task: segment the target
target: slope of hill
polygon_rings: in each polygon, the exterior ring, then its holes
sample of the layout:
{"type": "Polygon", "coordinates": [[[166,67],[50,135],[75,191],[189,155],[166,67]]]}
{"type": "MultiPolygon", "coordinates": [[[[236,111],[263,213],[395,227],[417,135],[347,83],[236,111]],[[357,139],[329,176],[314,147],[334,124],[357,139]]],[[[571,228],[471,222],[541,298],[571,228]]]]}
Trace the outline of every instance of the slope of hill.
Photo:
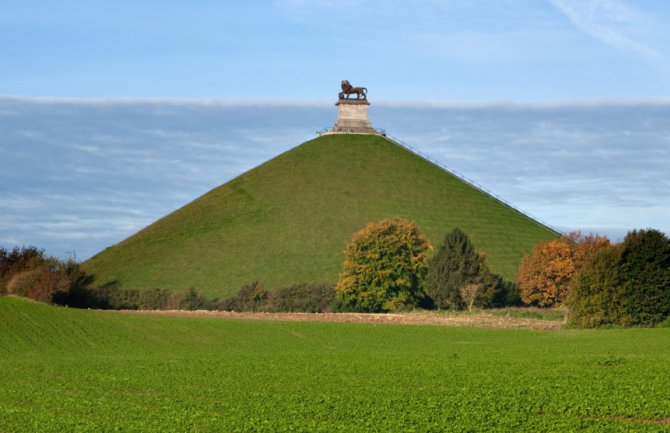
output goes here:
{"type": "Polygon", "coordinates": [[[352,234],[369,222],[392,217],[399,217],[415,221],[432,244],[438,245],[449,230],[459,227],[468,233],[477,248],[485,253],[493,270],[508,278],[513,278],[520,258],[538,241],[555,238],[557,234],[405,149],[381,137],[360,135],[329,135],[309,141],[249,171],[204,195],[125,240],[99,253],[83,265],[94,274],[98,284],[114,282],[121,287],[142,289],[159,287],[172,289],[197,288],[210,295],[226,296],[234,292],[244,283],[259,279],[268,289],[296,282],[336,282],[343,258],[342,251],[352,234]]]}

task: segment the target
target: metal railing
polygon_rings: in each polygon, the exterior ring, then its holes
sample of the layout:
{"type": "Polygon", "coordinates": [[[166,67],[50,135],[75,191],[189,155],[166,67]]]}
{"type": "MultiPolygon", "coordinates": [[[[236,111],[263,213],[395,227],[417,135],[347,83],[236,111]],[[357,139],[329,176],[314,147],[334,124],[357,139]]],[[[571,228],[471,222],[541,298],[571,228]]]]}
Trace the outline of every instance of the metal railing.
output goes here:
{"type": "MultiPolygon", "coordinates": [[[[382,137],[398,145],[417,156],[434,165],[451,175],[455,177],[481,192],[490,196],[497,201],[507,207],[534,221],[544,227],[558,235],[564,234],[542,220],[520,209],[478,183],[455,170],[434,159],[398,138],[389,134],[383,129],[378,129],[382,137]]],[[[328,127],[316,132],[320,135],[329,130],[328,127]]]]}

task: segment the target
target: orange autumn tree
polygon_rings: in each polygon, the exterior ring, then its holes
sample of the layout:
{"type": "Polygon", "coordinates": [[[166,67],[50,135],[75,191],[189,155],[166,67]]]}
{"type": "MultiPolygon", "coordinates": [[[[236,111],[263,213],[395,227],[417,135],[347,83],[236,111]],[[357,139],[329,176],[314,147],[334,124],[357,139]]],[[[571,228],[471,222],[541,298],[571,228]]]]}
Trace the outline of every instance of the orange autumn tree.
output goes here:
{"type": "Polygon", "coordinates": [[[521,299],[525,304],[543,307],[548,307],[560,304],[567,298],[569,284],[576,272],[580,270],[586,259],[592,255],[602,247],[610,245],[609,240],[605,237],[594,235],[583,236],[578,231],[565,235],[557,240],[541,242],[534,247],[530,254],[523,257],[521,261],[516,281],[521,299]]]}

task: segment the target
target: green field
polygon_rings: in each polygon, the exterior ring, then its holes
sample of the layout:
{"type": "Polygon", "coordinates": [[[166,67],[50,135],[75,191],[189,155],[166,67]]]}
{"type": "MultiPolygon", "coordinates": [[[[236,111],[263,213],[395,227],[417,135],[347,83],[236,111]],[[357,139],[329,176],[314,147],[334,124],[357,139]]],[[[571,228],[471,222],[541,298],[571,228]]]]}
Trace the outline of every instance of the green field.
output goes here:
{"type": "Polygon", "coordinates": [[[414,221],[436,247],[453,227],[460,227],[469,235],[476,248],[485,253],[493,270],[509,279],[514,278],[520,258],[538,241],[557,238],[557,234],[405,149],[381,137],[353,135],[319,137],[303,144],[213,190],[127,239],[103,251],[84,263],[85,268],[96,276],[96,284],[115,282],[121,287],[133,289],[167,288],[178,289],[196,288],[208,295],[225,297],[237,291],[241,285],[258,279],[269,289],[298,282],[334,284],[342,267],[344,248],[354,233],[371,221],[399,217],[414,221]]]}
{"type": "Polygon", "coordinates": [[[0,297],[0,432],[219,432],[252,431],[357,432],[430,431],[485,432],[535,431],[670,432],[670,329],[530,331],[526,330],[462,329],[444,327],[254,321],[138,315],[53,307],[21,299],[0,297]]]}

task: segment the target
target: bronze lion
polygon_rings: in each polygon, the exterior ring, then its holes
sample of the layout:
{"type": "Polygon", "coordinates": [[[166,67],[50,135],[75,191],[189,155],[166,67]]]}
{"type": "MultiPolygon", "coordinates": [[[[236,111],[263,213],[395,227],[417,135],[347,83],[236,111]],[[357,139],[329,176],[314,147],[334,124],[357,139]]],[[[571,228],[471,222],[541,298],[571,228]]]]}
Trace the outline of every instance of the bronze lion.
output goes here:
{"type": "Polygon", "coordinates": [[[343,80],[341,84],[342,92],[339,93],[339,100],[345,99],[349,99],[351,94],[356,94],[356,99],[360,99],[367,100],[367,88],[363,87],[355,87],[350,84],[348,80],[343,80]]]}

